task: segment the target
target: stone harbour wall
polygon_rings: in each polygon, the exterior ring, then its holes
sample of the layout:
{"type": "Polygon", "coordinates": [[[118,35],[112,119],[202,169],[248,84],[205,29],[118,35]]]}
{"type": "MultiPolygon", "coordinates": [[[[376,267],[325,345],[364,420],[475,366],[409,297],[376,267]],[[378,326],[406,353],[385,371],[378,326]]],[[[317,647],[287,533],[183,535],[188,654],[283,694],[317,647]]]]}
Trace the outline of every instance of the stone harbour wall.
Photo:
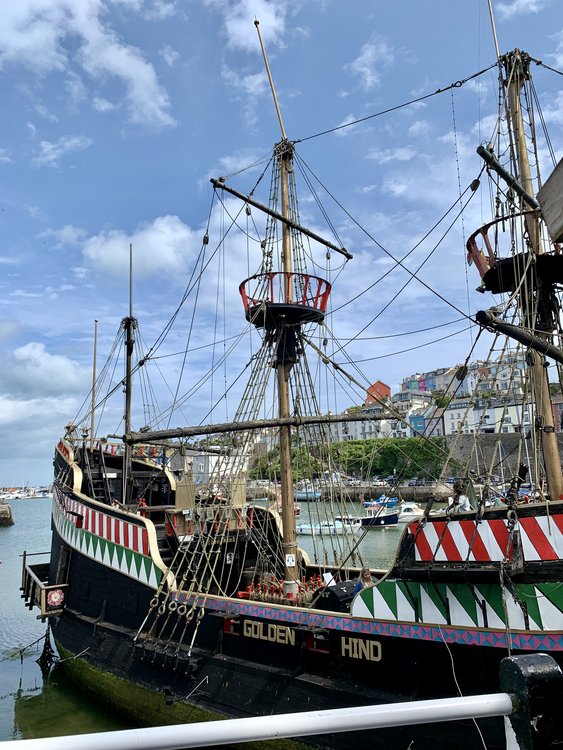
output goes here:
{"type": "Polygon", "coordinates": [[[14,524],[12,512],[11,508],[8,504],[0,503],[0,526],[10,526],[14,524]]]}

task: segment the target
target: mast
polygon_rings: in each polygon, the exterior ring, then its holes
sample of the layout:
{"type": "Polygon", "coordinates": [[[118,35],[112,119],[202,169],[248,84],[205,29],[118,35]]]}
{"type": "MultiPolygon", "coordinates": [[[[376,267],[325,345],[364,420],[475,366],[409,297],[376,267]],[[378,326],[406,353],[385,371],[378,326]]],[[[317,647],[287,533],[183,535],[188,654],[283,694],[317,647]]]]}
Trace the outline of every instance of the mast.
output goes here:
{"type": "Polygon", "coordinates": [[[95,320],[94,335],[93,363],[92,382],[91,416],[90,435],[90,451],[93,450],[95,431],[95,407],[96,385],[96,372],[97,366],[96,362],[97,354],[97,342],[98,320],[95,320]]]}
{"type": "MultiPolygon", "coordinates": [[[[291,461],[291,425],[282,425],[279,432],[282,530],[282,539],[284,555],[284,594],[295,595],[298,591],[297,545],[293,487],[293,475],[291,461]]],[[[295,328],[290,328],[282,315],[278,320],[280,334],[276,367],[278,394],[278,410],[280,419],[290,417],[289,379],[291,369],[295,361],[295,328]]],[[[285,219],[290,219],[288,172],[293,163],[293,146],[287,139],[259,27],[259,20],[254,20],[260,43],[283,140],[278,145],[280,164],[281,202],[281,214],[285,219]]],[[[290,226],[282,222],[282,235],[284,283],[283,300],[286,306],[293,302],[292,288],[292,269],[293,265],[290,226]]]]}
{"type": "MultiPolygon", "coordinates": [[[[551,499],[558,500],[563,494],[563,480],[552,411],[547,369],[544,365],[543,358],[532,352],[530,371],[536,408],[536,427],[543,453],[545,470],[551,499]]],[[[521,90],[530,77],[529,68],[529,57],[517,49],[502,58],[507,84],[508,106],[508,114],[513,135],[519,183],[528,195],[535,195],[524,129],[524,118],[522,113],[521,90]]],[[[555,323],[542,313],[545,301],[540,296],[545,293],[542,285],[536,293],[529,291],[530,285],[526,284],[520,298],[523,322],[527,328],[548,343],[555,323]]],[[[524,217],[530,250],[536,256],[540,256],[542,252],[539,221],[537,212],[526,212],[524,217]]]]}
{"type": "MultiPolygon", "coordinates": [[[[137,326],[137,322],[133,316],[132,283],[132,244],[130,244],[129,251],[129,316],[125,318],[122,322],[125,334],[125,400],[124,425],[126,434],[130,432],[131,428],[132,373],[132,361],[134,346],[134,330],[137,326]]],[[[132,486],[132,449],[130,445],[126,443],[125,447],[123,469],[123,493],[122,502],[125,504],[131,502],[132,486]]]]}

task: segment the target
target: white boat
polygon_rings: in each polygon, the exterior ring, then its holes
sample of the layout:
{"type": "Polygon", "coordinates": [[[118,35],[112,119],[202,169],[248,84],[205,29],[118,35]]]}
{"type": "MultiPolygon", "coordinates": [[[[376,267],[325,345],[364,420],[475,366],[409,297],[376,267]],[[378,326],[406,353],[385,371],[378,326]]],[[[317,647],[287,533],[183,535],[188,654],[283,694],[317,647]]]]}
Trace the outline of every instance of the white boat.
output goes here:
{"type": "Polygon", "coordinates": [[[296,528],[297,533],[301,535],[312,536],[327,536],[353,534],[358,534],[362,527],[361,521],[356,519],[351,519],[348,521],[337,520],[331,521],[323,521],[319,523],[298,524],[296,528]]]}
{"type": "Polygon", "coordinates": [[[315,488],[311,486],[308,486],[304,488],[294,488],[293,493],[294,500],[299,501],[311,502],[317,500],[321,499],[321,490],[315,488]]]}
{"type": "Polygon", "coordinates": [[[419,506],[415,503],[411,502],[406,502],[401,505],[399,509],[398,523],[407,523],[411,521],[420,519],[424,515],[424,510],[419,506]]]}

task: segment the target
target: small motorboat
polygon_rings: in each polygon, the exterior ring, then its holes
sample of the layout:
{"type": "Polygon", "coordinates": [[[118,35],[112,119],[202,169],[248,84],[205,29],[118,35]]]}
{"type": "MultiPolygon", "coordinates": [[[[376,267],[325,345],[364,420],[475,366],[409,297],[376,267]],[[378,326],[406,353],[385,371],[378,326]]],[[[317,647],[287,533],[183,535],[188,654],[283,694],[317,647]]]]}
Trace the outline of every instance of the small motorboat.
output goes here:
{"type": "Polygon", "coordinates": [[[293,497],[295,501],[302,501],[309,502],[321,499],[321,490],[309,485],[308,486],[301,488],[294,487],[293,492],[293,497]]]}
{"type": "Polygon", "coordinates": [[[415,503],[411,502],[406,502],[399,507],[398,520],[399,523],[406,523],[411,521],[416,520],[422,517],[424,513],[423,509],[415,503]]]}
{"type": "Polygon", "coordinates": [[[367,508],[364,516],[354,516],[348,517],[336,516],[335,520],[350,522],[354,521],[359,523],[361,527],[368,528],[379,528],[397,526],[399,519],[399,515],[398,510],[389,510],[382,506],[367,508]]]}
{"type": "Polygon", "coordinates": [[[369,509],[388,508],[392,508],[396,507],[399,503],[399,497],[390,497],[386,495],[382,494],[379,498],[370,500],[365,500],[363,503],[363,507],[369,509]]]}
{"type": "Polygon", "coordinates": [[[323,521],[319,523],[297,524],[296,529],[297,533],[301,535],[314,536],[327,536],[353,534],[358,533],[362,527],[360,519],[349,518],[335,518],[334,521],[323,521]]]}

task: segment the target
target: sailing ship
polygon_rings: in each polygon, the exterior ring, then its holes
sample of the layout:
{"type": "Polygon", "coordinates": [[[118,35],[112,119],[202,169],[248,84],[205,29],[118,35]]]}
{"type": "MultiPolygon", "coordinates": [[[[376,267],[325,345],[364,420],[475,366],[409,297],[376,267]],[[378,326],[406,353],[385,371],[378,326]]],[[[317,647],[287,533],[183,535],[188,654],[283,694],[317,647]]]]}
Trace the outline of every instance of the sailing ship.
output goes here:
{"type": "MultiPolygon", "coordinates": [[[[249,383],[231,420],[178,428],[132,427],[132,376],[146,373],[151,351],[134,357],[138,323],[131,310],[122,322],[125,358],[125,412],[123,433],[99,437],[94,420],[101,376],[95,376],[91,408],[82,421],[69,424],[55,449],[51,549],[48,561],[24,555],[23,596],[49,623],[64,669],[94,697],[144,723],[160,724],[214,717],[259,715],[496,691],[501,660],[509,654],[546,652],[563,664],[563,488],[557,440],[550,408],[545,356],[563,361],[555,340],[559,325],[558,289],[563,279],[562,256],[535,197],[542,184],[531,174],[528,156],[537,133],[531,128],[530,56],[518,50],[498,57],[500,99],[506,106],[496,139],[482,154],[495,187],[494,217],[469,237],[468,259],[480,272],[483,292],[502,296],[508,324],[497,308],[477,315],[485,336],[513,335],[524,349],[535,409],[533,434],[519,433],[535,450],[527,465],[520,450],[505,463],[511,482],[500,503],[486,503],[489,472],[481,477],[484,490],[474,494],[469,450],[463,461],[445,456],[441,478],[456,473],[452,504],[435,510],[430,499],[422,517],[406,524],[392,569],[372,572],[373,587],[357,587],[363,563],[357,534],[336,534],[322,555],[311,559],[297,542],[293,487],[307,468],[310,482],[323,464],[329,478],[339,470],[331,447],[333,425],[367,418],[361,413],[326,413],[316,398],[310,357],[341,378],[343,373],[325,341],[332,283],[309,269],[310,244],[349,259],[349,251],[302,226],[298,211],[295,168],[296,146],[287,137],[277,108],[282,137],[273,150],[270,200],[267,205],[217,179],[214,195],[240,200],[241,215],[264,211],[268,221],[258,243],[262,252],[256,271],[239,285],[247,331],[261,342],[252,355],[249,383]],[[276,442],[276,478],[280,481],[281,511],[247,502],[245,488],[261,434],[276,442]],[[192,482],[194,456],[212,456],[208,477],[192,482]],[[518,491],[530,472],[537,491],[524,504],[518,491]],[[277,414],[271,414],[273,391],[277,414]]],[[[416,736],[416,748],[434,747],[442,739],[448,747],[474,748],[481,737],[489,748],[504,747],[502,720],[485,721],[322,736],[308,740],[332,748],[405,747],[416,736]]],[[[334,515],[346,500],[341,483],[326,483],[321,503],[309,503],[309,511],[334,515]]],[[[205,269],[210,237],[205,234],[199,266],[205,269]]],[[[381,418],[403,418],[383,402],[381,418]]],[[[354,370],[343,377],[365,388],[354,370]]]]}

